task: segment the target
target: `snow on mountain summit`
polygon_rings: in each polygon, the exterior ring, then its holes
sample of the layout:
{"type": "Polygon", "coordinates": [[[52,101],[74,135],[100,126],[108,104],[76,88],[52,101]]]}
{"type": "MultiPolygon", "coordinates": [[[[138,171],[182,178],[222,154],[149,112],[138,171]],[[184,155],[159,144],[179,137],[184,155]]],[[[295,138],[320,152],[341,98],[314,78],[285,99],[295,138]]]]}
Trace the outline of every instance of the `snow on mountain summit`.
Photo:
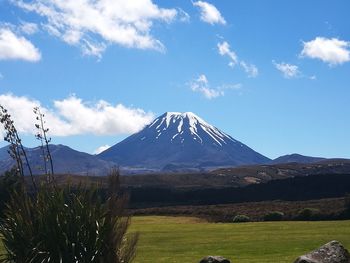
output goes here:
{"type": "Polygon", "coordinates": [[[167,112],[155,119],[151,124],[146,127],[148,129],[152,129],[156,131],[156,139],[158,139],[163,133],[163,137],[168,132],[171,136],[170,141],[179,140],[182,144],[186,137],[190,136],[199,143],[203,144],[208,139],[214,144],[221,146],[224,144],[227,144],[227,140],[235,141],[233,138],[217,129],[217,128],[209,124],[195,114],[191,112],[186,112],[182,113],[178,112],[167,112]],[[208,138],[202,138],[203,135],[208,138]]]}
{"type": "Polygon", "coordinates": [[[202,119],[192,112],[166,112],[157,118],[143,129],[99,154],[100,158],[118,163],[120,166],[144,168],[166,169],[169,167],[205,169],[205,167],[237,166],[238,165],[267,163],[269,159],[253,150],[244,144],[234,139],[230,136],[202,119]]]}

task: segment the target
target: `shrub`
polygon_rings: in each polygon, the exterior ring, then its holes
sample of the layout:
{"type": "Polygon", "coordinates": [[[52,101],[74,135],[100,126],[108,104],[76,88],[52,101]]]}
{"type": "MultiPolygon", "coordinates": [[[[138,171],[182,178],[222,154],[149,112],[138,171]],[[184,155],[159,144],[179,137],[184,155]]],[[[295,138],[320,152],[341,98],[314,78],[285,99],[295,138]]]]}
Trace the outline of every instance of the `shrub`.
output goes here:
{"type": "Polygon", "coordinates": [[[233,222],[236,223],[250,222],[250,218],[248,216],[244,215],[237,215],[233,218],[233,222]]]}
{"type": "Polygon", "coordinates": [[[109,197],[105,203],[99,198],[95,187],[80,186],[75,189],[68,185],[59,188],[56,186],[42,185],[34,195],[29,194],[23,189],[13,194],[5,212],[6,216],[0,226],[0,231],[6,252],[1,258],[1,262],[99,262],[114,263],[131,262],[135,253],[137,234],[126,233],[131,219],[123,213],[123,209],[127,198],[117,195],[119,176],[115,170],[110,176],[110,184],[109,197]]]}
{"type": "Polygon", "coordinates": [[[298,214],[296,218],[298,220],[303,220],[308,221],[313,220],[317,220],[321,219],[321,214],[319,209],[311,208],[304,208],[298,212],[298,214]]]}
{"type": "Polygon", "coordinates": [[[17,174],[16,170],[13,169],[4,173],[5,174],[0,176],[0,217],[3,217],[3,212],[7,203],[9,202],[12,193],[19,190],[20,184],[22,178],[17,174]]]}
{"type": "Polygon", "coordinates": [[[266,221],[281,221],[283,219],[284,215],[284,213],[279,211],[274,211],[270,212],[264,216],[263,220],[266,221]]]}

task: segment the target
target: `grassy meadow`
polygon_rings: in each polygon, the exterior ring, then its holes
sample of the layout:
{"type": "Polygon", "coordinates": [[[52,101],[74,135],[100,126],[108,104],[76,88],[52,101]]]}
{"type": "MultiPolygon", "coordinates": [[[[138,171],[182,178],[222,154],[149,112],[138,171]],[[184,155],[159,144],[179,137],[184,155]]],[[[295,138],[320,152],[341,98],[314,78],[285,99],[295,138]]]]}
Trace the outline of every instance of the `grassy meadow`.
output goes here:
{"type": "Polygon", "coordinates": [[[350,221],[295,222],[269,222],[247,223],[208,223],[197,218],[179,217],[146,216],[142,217],[136,217],[132,219],[131,231],[138,231],[140,235],[137,251],[137,256],[133,263],[162,262],[166,263],[198,262],[205,255],[222,255],[234,262],[245,263],[261,263],[265,262],[292,263],[296,257],[334,239],[339,240],[350,250],[350,221]]]}

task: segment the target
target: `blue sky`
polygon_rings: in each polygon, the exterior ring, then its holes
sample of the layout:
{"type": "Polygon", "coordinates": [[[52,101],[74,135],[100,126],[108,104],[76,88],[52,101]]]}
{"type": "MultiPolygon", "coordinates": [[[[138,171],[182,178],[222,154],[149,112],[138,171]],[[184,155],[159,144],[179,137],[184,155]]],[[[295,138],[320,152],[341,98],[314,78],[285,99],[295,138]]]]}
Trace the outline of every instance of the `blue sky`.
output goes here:
{"type": "Polygon", "coordinates": [[[182,1],[153,1],[149,0],[121,1],[104,0],[86,1],[35,0],[31,1],[0,0],[0,103],[9,108],[26,144],[31,147],[37,144],[32,135],[34,117],[30,109],[38,104],[46,114],[46,120],[54,143],[61,143],[82,151],[92,153],[101,146],[112,145],[140,129],[153,118],[167,111],[190,111],[259,152],[271,158],[295,152],[306,155],[350,158],[350,106],[350,20],[348,13],[350,2],[346,0],[327,1],[323,0],[295,1],[260,0],[182,1]]]}

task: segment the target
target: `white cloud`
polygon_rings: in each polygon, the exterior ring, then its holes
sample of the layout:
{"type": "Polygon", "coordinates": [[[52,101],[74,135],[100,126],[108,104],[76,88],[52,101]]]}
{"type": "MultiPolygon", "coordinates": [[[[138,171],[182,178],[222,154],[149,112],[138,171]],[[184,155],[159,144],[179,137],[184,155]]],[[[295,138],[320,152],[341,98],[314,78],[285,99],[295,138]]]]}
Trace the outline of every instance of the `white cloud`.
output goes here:
{"type": "Polygon", "coordinates": [[[102,54],[105,50],[107,48],[106,44],[102,43],[93,43],[86,40],[82,41],[85,43],[81,48],[82,48],[82,53],[85,55],[91,56],[95,56],[99,58],[102,58],[102,54]]]}
{"type": "Polygon", "coordinates": [[[22,36],[17,35],[8,28],[4,27],[0,27],[0,60],[23,60],[33,62],[40,61],[41,57],[40,51],[28,40],[22,36]]]}
{"type": "Polygon", "coordinates": [[[258,68],[253,64],[249,64],[243,61],[241,61],[240,64],[241,66],[245,71],[248,75],[250,77],[254,78],[258,76],[258,68]]]}
{"type": "Polygon", "coordinates": [[[201,93],[203,95],[208,99],[212,99],[220,96],[224,96],[224,92],[220,90],[210,88],[209,85],[208,81],[205,75],[203,74],[198,77],[198,78],[191,82],[190,86],[192,90],[192,91],[201,93]]]}
{"type": "Polygon", "coordinates": [[[199,7],[200,9],[200,19],[205,22],[213,25],[214,24],[226,24],[226,22],[224,18],[221,14],[219,10],[213,5],[209,3],[202,1],[196,1],[198,2],[193,2],[193,5],[199,7]]]}
{"type": "Polygon", "coordinates": [[[210,86],[206,76],[202,73],[199,77],[194,80],[190,82],[190,87],[192,91],[200,93],[206,98],[209,99],[218,98],[216,97],[224,96],[225,94],[224,90],[229,89],[240,89],[242,85],[238,84],[234,84],[219,86],[221,87],[211,88],[210,86]]]}
{"type": "Polygon", "coordinates": [[[178,8],[178,13],[179,21],[187,23],[190,22],[191,17],[190,16],[189,14],[182,9],[180,8],[178,8]]]}
{"type": "Polygon", "coordinates": [[[300,72],[298,66],[296,65],[289,64],[284,62],[278,63],[274,61],[272,61],[277,70],[281,71],[284,77],[290,79],[290,78],[294,78],[300,76],[300,72]]]}
{"type": "Polygon", "coordinates": [[[112,146],[109,145],[103,145],[99,147],[92,153],[95,154],[96,154],[96,155],[106,150],[112,146]]]}
{"type": "Polygon", "coordinates": [[[308,78],[311,80],[316,80],[318,78],[314,75],[313,75],[308,78]]]}
{"type": "Polygon", "coordinates": [[[20,26],[20,31],[28,35],[31,35],[37,33],[39,29],[38,30],[38,25],[34,23],[28,22],[22,22],[20,26]]]}
{"type": "Polygon", "coordinates": [[[248,77],[252,77],[253,78],[257,77],[259,73],[258,69],[254,64],[250,64],[246,62],[243,60],[239,60],[239,59],[236,53],[232,50],[231,49],[229,43],[225,41],[222,42],[217,44],[219,54],[222,56],[226,56],[230,59],[228,65],[232,68],[238,64],[239,64],[248,75],[248,77]]]}
{"type": "Polygon", "coordinates": [[[332,66],[345,63],[350,61],[350,52],[349,48],[350,46],[350,42],[345,41],[334,38],[329,39],[322,37],[316,37],[315,39],[308,42],[303,42],[303,49],[301,53],[301,56],[315,59],[319,59],[327,63],[332,66]]]}
{"type": "Polygon", "coordinates": [[[161,51],[165,50],[164,45],[158,40],[152,36],[151,31],[154,21],[162,21],[168,23],[172,21],[177,17],[178,13],[177,9],[172,9],[160,8],[150,0],[127,1],[123,0],[77,0],[73,1],[51,0],[34,0],[30,2],[26,2],[21,0],[13,0],[18,6],[28,11],[34,12],[47,19],[43,27],[51,34],[59,38],[70,45],[75,45],[82,49],[84,54],[99,56],[100,57],[107,45],[116,44],[126,47],[144,49],[152,49],[161,51]]]}
{"type": "Polygon", "coordinates": [[[12,116],[16,126],[19,131],[25,133],[35,133],[34,125],[35,121],[35,117],[32,110],[36,106],[40,106],[42,111],[45,115],[45,119],[50,130],[50,135],[55,136],[66,136],[83,134],[106,135],[113,135],[134,133],[140,130],[154,118],[153,113],[147,113],[142,110],[137,108],[127,107],[121,104],[113,105],[103,100],[93,103],[84,102],[82,99],[72,96],[62,100],[55,100],[52,108],[44,107],[39,101],[26,97],[21,97],[9,94],[0,95],[0,104],[7,108],[9,112],[12,116]]]}
{"type": "Polygon", "coordinates": [[[4,78],[4,76],[0,71],[0,80],[4,78]]]}
{"type": "Polygon", "coordinates": [[[230,60],[229,65],[230,66],[232,67],[238,63],[238,58],[235,52],[231,50],[230,49],[230,44],[229,46],[228,42],[224,41],[225,42],[219,43],[217,44],[218,50],[220,55],[223,56],[228,56],[230,60]]]}

